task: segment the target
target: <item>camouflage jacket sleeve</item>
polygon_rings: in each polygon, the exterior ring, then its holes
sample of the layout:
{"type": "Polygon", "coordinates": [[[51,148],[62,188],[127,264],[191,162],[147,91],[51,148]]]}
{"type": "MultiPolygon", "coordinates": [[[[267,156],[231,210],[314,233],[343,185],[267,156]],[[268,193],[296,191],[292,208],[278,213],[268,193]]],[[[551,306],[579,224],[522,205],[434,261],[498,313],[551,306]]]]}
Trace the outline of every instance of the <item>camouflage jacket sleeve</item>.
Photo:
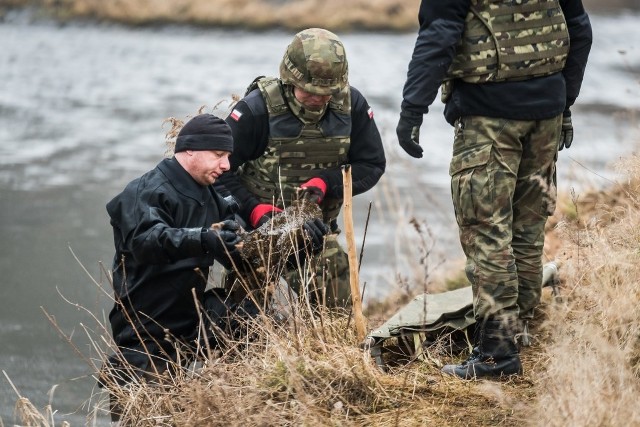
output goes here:
{"type": "Polygon", "coordinates": [[[589,18],[584,8],[581,0],[561,0],[560,2],[567,24],[570,36],[570,49],[566,64],[563,70],[566,86],[566,109],[570,108],[573,104],[578,96],[582,82],[592,42],[592,30],[589,18]]]}
{"type": "Polygon", "coordinates": [[[433,103],[439,88],[454,57],[456,44],[461,38],[464,27],[465,18],[470,6],[470,0],[451,0],[447,1],[431,0],[422,0],[419,11],[419,20],[420,26],[412,57],[408,67],[407,78],[403,91],[402,109],[420,114],[427,114],[429,106],[433,103]]]}
{"type": "MultiPolygon", "coordinates": [[[[352,106],[351,115],[352,122],[351,141],[347,162],[352,166],[352,190],[354,195],[360,194],[369,190],[377,183],[384,172],[386,167],[386,160],[381,137],[374,119],[373,111],[364,97],[357,89],[351,87],[352,106]]],[[[327,184],[327,197],[342,199],[343,196],[343,184],[341,168],[324,169],[319,175],[327,184]]]]}

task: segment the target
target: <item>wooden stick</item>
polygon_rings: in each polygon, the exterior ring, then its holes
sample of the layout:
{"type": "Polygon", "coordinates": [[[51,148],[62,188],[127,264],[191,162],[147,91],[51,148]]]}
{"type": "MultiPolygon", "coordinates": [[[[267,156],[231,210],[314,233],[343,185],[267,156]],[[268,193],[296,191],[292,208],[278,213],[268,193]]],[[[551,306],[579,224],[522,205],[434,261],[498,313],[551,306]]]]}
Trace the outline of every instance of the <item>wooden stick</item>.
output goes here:
{"type": "Polygon", "coordinates": [[[354,234],[352,208],[352,186],[351,169],[349,164],[342,166],[344,195],[343,208],[344,224],[349,264],[352,305],[357,338],[360,343],[365,339],[366,331],[366,322],[362,310],[362,302],[359,287],[359,271],[356,253],[355,238],[354,234]]]}
{"type": "MultiPolygon", "coordinates": [[[[369,203],[367,218],[365,224],[362,244],[359,257],[358,264],[358,273],[359,273],[362,263],[363,256],[365,245],[366,238],[370,216],[372,204],[371,200],[369,203]]],[[[353,304],[349,310],[346,328],[345,329],[345,337],[350,326],[351,318],[353,310],[353,304]]],[[[364,297],[366,286],[366,282],[365,282],[362,290],[361,297],[361,301],[364,301],[364,297]]]]}

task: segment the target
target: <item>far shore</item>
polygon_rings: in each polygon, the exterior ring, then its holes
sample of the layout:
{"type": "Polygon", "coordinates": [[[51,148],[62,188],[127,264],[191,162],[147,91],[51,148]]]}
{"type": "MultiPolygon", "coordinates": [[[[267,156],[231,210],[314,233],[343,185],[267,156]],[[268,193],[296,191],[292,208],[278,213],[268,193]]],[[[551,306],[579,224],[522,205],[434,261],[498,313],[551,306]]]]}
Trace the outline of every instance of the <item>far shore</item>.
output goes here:
{"type": "MultiPolygon", "coordinates": [[[[12,10],[28,9],[34,18],[51,19],[62,22],[81,21],[110,22],[133,26],[188,25],[211,27],[238,28],[257,30],[277,29],[298,30],[311,27],[323,27],[337,32],[358,31],[378,31],[401,32],[415,31],[418,26],[417,14],[420,0],[232,0],[178,0],[162,2],[151,2],[147,0],[0,0],[0,22],[12,10]]],[[[601,13],[616,13],[623,9],[640,10],[640,0],[582,0],[587,11],[601,13]]]]}

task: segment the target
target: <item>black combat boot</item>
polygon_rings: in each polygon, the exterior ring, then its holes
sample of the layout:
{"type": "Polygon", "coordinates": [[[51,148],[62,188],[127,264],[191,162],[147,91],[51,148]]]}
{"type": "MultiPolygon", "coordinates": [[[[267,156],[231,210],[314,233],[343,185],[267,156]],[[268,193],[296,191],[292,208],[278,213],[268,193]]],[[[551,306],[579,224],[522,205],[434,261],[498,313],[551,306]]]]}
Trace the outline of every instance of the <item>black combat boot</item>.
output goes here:
{"type": "Polygon", "coordinates": [[[442,368],[442,372],[466,379],[494,378],[522,373],[522,367],[517,346],[514,339],[514,335],[505,323],[495,320],[488,320],[479,329],[476,340],[476,345],[468,359],[458,365],[446,365],[442,368]]]}

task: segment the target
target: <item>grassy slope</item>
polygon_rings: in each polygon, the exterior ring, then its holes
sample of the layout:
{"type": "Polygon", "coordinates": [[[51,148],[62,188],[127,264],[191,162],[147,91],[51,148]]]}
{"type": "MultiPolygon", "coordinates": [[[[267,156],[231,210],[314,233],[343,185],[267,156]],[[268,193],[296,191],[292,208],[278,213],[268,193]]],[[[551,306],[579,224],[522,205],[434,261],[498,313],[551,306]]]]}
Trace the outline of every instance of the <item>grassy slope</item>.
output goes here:
{"type": "MultiPolygon", "coordinates": [[[[495,381],[466,382],[440,374],[439,366],[453,359],[437,347],[430,348],[428,360],[403,365],[383,374],[361,350],[345,315],[325,312],[313,318],[301,307],[293,323],[283,326],[261,323],[257,332],[261,338],[254,344],[236,343],[224,353],[214,354],[205,368],[164,380],[164,389],[141,384],[124,391],[120,396],[134,425],[227,426],[267,426],[274,425],[407,426],[430,425],[457,426],[534,425],[538,426],[640,425],[640,407],[636,404],[640,385],[640,270],[640,212],[638,208],[640,193],[640,158],[633,156],[623,166],[629,175],[626,183],[602,192],[565,196],[548,228],[547,256],[560,262],[563,302],[554,302],[546,291],[533,328],[534,344],[521,352],[525,372],[522,377],[495,381]]],[[[24,399],[20,401],[25,425],[36,425],[41,415],[24,399]]]]}
{"type": "Polygon", "coordinates": [[[607,190],[583,195],[570,194],[551,223],[556,225],[550,240],[557,239],[561,242],[557,256],[560,261],[567,303],[554,306],[550,310],[546,331],[549,335],[545,344],[546,352],[537,362],[545,371],[541,378],[536,403],[538,417],[548,425],[640,425],[640,410],[634,402],[639,391],[640,357],[640,265],[639,261],[640,249],[640,159],[633,155],[619,165],[628,180],[607,190]]]}

